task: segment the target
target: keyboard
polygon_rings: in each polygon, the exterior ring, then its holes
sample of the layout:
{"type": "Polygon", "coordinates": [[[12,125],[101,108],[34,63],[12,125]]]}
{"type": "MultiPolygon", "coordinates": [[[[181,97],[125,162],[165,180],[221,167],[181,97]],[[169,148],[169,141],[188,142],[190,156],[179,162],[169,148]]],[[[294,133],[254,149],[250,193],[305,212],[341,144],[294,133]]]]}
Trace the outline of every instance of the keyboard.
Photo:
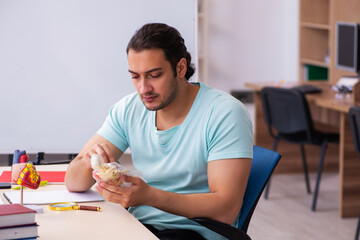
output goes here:
{"type": "Polygon", "coordinates": [[[304,94],[319,93],[323,90],[322,89],[318,87],[313,85],[306,84],[304,85],[297,86],[292,88],[298,90],[304,94]]]}

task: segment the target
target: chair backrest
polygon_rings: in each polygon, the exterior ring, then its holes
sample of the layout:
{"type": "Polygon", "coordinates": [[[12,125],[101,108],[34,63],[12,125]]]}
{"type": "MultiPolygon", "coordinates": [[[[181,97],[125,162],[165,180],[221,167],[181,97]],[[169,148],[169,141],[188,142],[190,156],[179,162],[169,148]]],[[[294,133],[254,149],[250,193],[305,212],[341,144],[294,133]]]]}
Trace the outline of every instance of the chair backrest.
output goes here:
{"type": "Polygon", "coordinates": [[[349,118],[351,130],[353,141],[354,147],[356,151],[360,154],[360,107],[354,106],[352,106],[349,111],[349,118]]]}
{"type": "Polygon", "coordinates": [[[264,148],[257,146],[253,146],[253,156],[251,168],[246,189],[243,200],[242,206],[239,217],[238,228],[246,232],[251,218],[256,206],[259,199],[272,173],[281,157],[281,155],[274,151],[264,148]]]}
{"type": "Polygon", "coordinates": [[[266,87],[261,90],[260,94],[262,103],[265,120],[269,128],[269,132],[273,137],[272,128],[273,126],[278,133],[288,134],[303,131],[307,132],[309,138],[311,137],[311,133],[313,129],[313,125],[309,109],[307,102],[303,93],[298,90],[294,89],[290,89],[270,87],[266,87]]]}

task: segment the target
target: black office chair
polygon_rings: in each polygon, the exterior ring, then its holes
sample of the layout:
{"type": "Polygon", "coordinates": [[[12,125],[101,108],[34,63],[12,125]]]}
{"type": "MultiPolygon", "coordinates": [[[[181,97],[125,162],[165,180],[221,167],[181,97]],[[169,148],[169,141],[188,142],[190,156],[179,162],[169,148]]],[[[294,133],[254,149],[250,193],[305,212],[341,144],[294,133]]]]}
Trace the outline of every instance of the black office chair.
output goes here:
{"type": "MultiPolygon", "coordinates": [[[[310,195],[311,192],[306,159],[304,144],[321,145],[321,151],[314,194],[313,198],[312,209],[314,211],[316,210],[317,200],[324,160],[325,150],[329,142],[335,143],[339,143],[339,135],[337,134],[320,132],[314,129],[310,111],[309,110],[308,104],[303,93],[297,89],[291,89],[268,87],[266,87],[261,90],[260,94],[264,113],[265,120],[268,126],[268,130],[270,134],[274,139],[273,150],[276,152],[278,141],[282,140],[290,143],[299,144],[302,156],[302,160],[307,191],[310,195]]],[[[270,185],[270,180],[265,191],[265,198],[268,198],[270,185]]]]}
{"type": "MultiPolygon", "coordinates": [[[[360,107],[356,106],[352,106],[349,111],[349,116],[351,131],[353,140],[353,144],[355,149],[359,154],[360,157],[360,107]]],[[[355,240],[357,240],[359,239],[360,229],[360,215],[359,213],[359,218],[355,234],[355,240]]]]}
{"type": "Polygon", "coordinates": [[[271,150],[256,146],[253,146],[253,156],[251,168],[246,189],[244,194],[242,206],[237,227],[235,227],[216,221],[204,218],[193,218],[193,220],[213,231],[231,240],[251,240],[247,233],[247,230],[253,213],[260,197],[265,187],[268,180],[281,157],[279,153],[271,150]]]}

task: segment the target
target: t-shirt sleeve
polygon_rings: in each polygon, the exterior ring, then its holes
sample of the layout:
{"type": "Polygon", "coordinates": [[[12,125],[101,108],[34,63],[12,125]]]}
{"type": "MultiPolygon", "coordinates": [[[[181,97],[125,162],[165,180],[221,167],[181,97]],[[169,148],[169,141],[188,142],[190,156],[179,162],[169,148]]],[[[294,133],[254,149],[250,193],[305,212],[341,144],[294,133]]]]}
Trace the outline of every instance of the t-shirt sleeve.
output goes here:
{"type": "Polygon", "coordinates": [[[102,126],[97,132],[97,134],[103,137],[109,141],[117,147],[123,152],[128,148],[128,142],[127,138],[126,133],[124,130],[125,122],[124,118],[125,112],[125,102],[126,101],[122,100],[112,106],[107,117],[106,117],[105,121],[102,126]]]}
{"type": "Polygon", "coordinates": [[[208,161],[233,158],[252,158],[253,154],[253,131],[251,119],[245,107],[241,102],[234,99],[226,99],[226,100],[218,104],[213,108],[209,119],[208,130],[208,161]]]}

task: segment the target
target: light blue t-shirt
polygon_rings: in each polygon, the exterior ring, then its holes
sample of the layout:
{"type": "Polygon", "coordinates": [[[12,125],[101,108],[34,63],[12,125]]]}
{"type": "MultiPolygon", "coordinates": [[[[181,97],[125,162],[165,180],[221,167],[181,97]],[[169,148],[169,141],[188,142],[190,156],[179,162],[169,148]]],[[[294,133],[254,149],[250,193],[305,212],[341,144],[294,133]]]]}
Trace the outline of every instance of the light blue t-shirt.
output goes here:
{"type": "MultiPolygon", "coordinates": [[[[137,93],[130,94],[112,106],[110,112],[103,125],[97,133],[119,148],[123,153],[129,146],[131,150],[134,167],[141,172],[143,177],[148,184],[159,189],[182,194],[199,193],[208,193],[207,165],[208,161],[233,158],[252,158],[253,138],[251,119],[244,105],[239,101],[228,94],[210,87],[203,83],[198,83],[200,88],[190,111],[182,124],[164,131],[157,130],[155,123],[156,112],[147,110],[139,97],[137,93]]],[[[129,211],[144,224],[151,224],[159,230],[181,228],[195,230],[208,239],[220,239],[219,235],[186,218],[164,212],[158,209],[148,206],[131,207],[129,211]]]]}

